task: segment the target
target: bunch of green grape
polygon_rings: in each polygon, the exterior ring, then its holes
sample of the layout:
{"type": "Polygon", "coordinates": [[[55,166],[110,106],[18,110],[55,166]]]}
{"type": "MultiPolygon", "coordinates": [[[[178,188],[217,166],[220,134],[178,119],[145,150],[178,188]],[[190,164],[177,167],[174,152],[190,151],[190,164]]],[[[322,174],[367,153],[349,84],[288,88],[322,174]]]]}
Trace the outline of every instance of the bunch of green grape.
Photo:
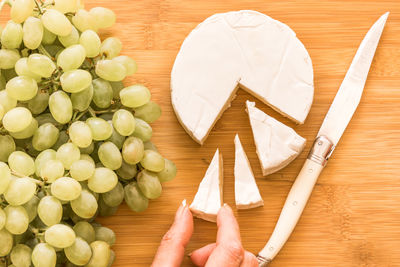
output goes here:
{"type": "Polygon", "coordinates": [[[140,212],[147,208],[150,200],[160,197],[162,190],[161,183],[173,179],[177,172],[173,162],[161,156],[151,142],[152,130],[150,124],[161,116],[160,106],[151,101],[151,93],[145,86],[138,84],[124,86],[122,80],[136,72],[137,66],[133,59],[120,53],[122,45],[118,38],[110,37],[102,41],[98,34],[99,29],[111,27],[115,22],[115,15],[111,10],[100,7],[85,10],[81,0],[1,0],[0,8],[7,4],[11,5],[11,19],[0,31],[0,233],[0,266],[34,267],[73,266],[104,267],[113,265],[114,254],[110,247],[116,242],[113,231],[95,222],[96,216],[112,216],[124,200],[133,211],[140,212]]]}

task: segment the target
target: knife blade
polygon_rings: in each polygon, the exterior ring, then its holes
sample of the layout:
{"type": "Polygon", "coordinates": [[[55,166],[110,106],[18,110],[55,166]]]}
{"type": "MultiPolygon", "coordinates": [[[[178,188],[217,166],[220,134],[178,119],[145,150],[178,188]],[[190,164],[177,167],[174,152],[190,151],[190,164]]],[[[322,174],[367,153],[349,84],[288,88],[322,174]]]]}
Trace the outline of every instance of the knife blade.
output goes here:
{"type": "Polygon", "coordinates": [[[323,122],[308,156],[290,191],[273,232],[268,242],[258,255],[259,266],[266,266],[279,252],[293,231],[300,217],[311,194],[319,175],[323,169],[344,132],[354,113],[360,101],[362,94],[372,61],[389,13],[389,11],[379,18],[369,30],[362,41],[338,91],[323,122]]]}

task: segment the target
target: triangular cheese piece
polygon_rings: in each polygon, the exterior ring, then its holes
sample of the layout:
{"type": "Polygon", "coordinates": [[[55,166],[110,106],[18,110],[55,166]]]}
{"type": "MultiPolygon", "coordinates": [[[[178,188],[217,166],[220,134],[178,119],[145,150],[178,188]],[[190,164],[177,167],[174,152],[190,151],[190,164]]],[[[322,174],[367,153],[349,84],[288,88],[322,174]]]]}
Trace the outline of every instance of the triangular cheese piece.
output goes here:
{"type": "Polygon", "coordinates": [[[264,176],[275,172],[285,167],[299,155],[305,146],[306,140],[300,136],[291,128],[283,124],[256,108],[254,102],[247,101],[246,104],[256,147],[256,151],[262,167],[263,174],[264,176]]]}
{"type": "Polygon", "coordinates": [[[199,186],[198,190],[192,203],[190,206],[190,208],[194,216],[198,217],[211,222],[216,222],[218,212],[222,205],[223,197],[223,170],[222,155],[220,155],[218,148],[199,186]]]}
{"type": "Polygon", "coordinates": [[[258,188],[248,159],[241,143],[238,135],[236,135],[234,140],[235,146],[235,164],[234,168],[235,184],[235,195],[236,207],[239,209],[248,209],[263,206],[264,204],[258,188]]]}

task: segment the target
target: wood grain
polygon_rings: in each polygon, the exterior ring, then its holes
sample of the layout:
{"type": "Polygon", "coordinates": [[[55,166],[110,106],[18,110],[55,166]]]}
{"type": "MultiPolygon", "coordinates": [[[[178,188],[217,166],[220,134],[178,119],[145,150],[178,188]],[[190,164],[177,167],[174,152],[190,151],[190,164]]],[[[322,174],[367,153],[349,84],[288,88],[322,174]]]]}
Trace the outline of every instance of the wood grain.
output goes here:
{"type": "MultiPolygon", "coordinates": [[[[164,192],[160,198],[152,202],[148,210],[140,214],[134,213],[122,205],[116,216],[98,219],[117,233],[117,242],[113,248],[118,256],[114,266],[149,266],[162,236],[171,224],[176,209],[183,199],[191,201],[216,148],[220,148],[224,157],[225,183],[224,201],[234,206],[233,168],[234,160],[234,134],[239,133],[252,166],[265,203],[265,207],[244,211],[235,211],[240,224],[243,243],[246,249],[256,253],[263,247],[272,231],[288,192],[305,159],[312,142],[358,47],[367,30],[380,15],[387,11],[391,12],[374,60],[360,105],[328,165],[319,179],[311,198],[297,227],[286,245],[270,266],[400,266],[400,178],[400,2],[396,0],[373,1],[359,0],[305,0],[301,1],[245,0],[189,0],[131,0],[95,1],[86,1],[86,7],[103,6],[113,9],[118,15],[117,23],[112,29],[102,32],[103,36],[116,35],[124,42],[123,53],[136,58],[140,70],[128,83],[140,82],[150,87],[154,98],[163,108],[163,116],[154,125],[154,141],[164,155],[175,162],[179,170],[178,178],[163,185],[164,192]],[[297,34],[308,50],[313,61],[315,80],[315,94],[314,103],[305,124],[298,127],[243,91],[239,92],[230,109],[225,112],[202,148],[191,140],[177,121],[170,102],[170,72],[174,59],[185,36],[199,23],[214,13],[242,9],[252,9],[264,13],[289,25],[297,34]],[[258,107],[291,127],[308,140],[306,149],[294,162],[284,169],[267,177],[262,177],[247,116],[244,110],[244,104],[246,99],[255,100],[258,107]]],[[[188,252],[215,240],[216,225],[202,220],[195,220],[195,232],[187,249],[188,252]]],[[[189,259],[185,259],[183,266],[191,266],[189,259]]],[[[0,19],[3,23],[7,17],[4,11],[0,19]]]]}

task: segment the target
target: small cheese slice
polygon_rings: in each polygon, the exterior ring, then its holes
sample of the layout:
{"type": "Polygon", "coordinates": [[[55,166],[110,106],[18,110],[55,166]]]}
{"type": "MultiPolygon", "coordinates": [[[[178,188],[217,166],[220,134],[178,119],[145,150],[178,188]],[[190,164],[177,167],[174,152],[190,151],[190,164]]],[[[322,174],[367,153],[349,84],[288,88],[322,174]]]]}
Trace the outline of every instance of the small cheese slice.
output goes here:
{"type": "Polygon", "coordinates": [[[222,156],[217,149],[204,177],[199,186],[198,190],[190,207],[191,210],[194,216],[198,217],[211,222],[216,222],[218,212],[222,205],[223,197],[223,167],[222,156]]]}
{"type": "Polygon", "coordinates": [[[236,135],[234,140],[235,146],[235,164],[234,168],[235,184],[235,195],[236,207],[239,209],[248,209],[263,206],[264,204],[258,188],[248,159],[241,143],[238,135],[236,135]]]}
{"type": "Polygon", "coordinates": [[[216,122],[225,110],[229,107],[238,87],[243,88],[277,111],[299,123],[303,123],[309,112],[313,98],[313,71],[311,59],[305,47],[288,26],[261,13],[254,11],[246,10],[213,15],[197,26],[185,39],[177,56],[171,74],[171,101],[179,121],[191,137],[200,144],[204,142],[216,122]]]}
{"type": "Polygon", "coordinates": [[[256,147],[256,151],[262,167],[263,174],[264,176],[275,172],[285,167],[299,155],[305,146],[306,141],[307,140],[300,136],[291,128],[283,124],[256,108],[254,102],[247,101],[246,104],[254,139],[256,147]]]}

